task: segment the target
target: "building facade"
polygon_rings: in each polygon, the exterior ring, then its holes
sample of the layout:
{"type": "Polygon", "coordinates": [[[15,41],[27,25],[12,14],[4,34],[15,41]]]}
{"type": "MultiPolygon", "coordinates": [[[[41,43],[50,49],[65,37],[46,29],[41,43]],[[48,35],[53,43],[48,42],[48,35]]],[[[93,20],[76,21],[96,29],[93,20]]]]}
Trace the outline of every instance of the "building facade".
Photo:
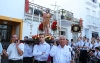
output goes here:
{"type": "MultiPolygon", "coordinates": [[[[8,1],[4,0],[0,0],[0,36],[1,42],[5,43],[9,43],[11,42],[11,38],[10,40],[12,34],[17,34],[19,38],[19,39],[23,39],[25,35],[26,36],[32,37],[31,36],[31,35],[35,35],[35,34],[39,33],[38,28],[39,25],[42,20],[43,20],[41,16],[41,11],[40,7],[43,7],[45,10],[45,7],[36,4],[30,3],[29,4],[29,11],[27,14],[25,11],[25,0],[20,0],[22,1],[18,0],[16,1],[10,0],[8,1]]],[[[62,28],[58,31],[58,35],[60,31],[60,35],[65,35],[69,40],[72,39],[77,39],[77,38],[79,34],[77,33],[72,33],[71,30],[71,25],[74,24],[79,21],[80,18],[84,19],[83,20],[83,28],[82,35],[85,36],[85,34],[87,38],[90,38],[96,36],[100,36],[100,8],[97,0],[93,1],[95,0],[73,0],[75,1],[69,0],[65,0],[62,2],[64,3],[59,5],[62,6],[58,9],[59,10],[58,13],[57,13],[57,9],[55,14],[54,10],[52,10],[50,12],[52,16],[51,20],[51,24],[53,20],[54,21],[55,16],[59,24],[59,26],[62,28]],[[64,18],[60,16],[62,16],[63,14],[64,18]],[[62,10],[62,9],[64,9],[63,13],[62,10]],[[59,11],[60,11],[62,12],[59,13],[59,11]],[[74,19],[77,18],[79,19],[74,19]]],[[[49,32],[53,34],[52,30],[49,32]]]]}
{"type": "MultiPolygon", "coordinates": [[[[74,18],[79,18],[77,19],[82,18],[83,20],[83,27],[82,36],[85,36],[90,39],[93,37],[97,38],[95,37],[100,36],[100,31],[99,33],[100,29],[100,13],[99,0],[72,0],[74,1],[70,0],[71,1],[67,0],[69,1],[63,1],[66,2],[62,4],[59,6],[63,6],[61,7],[69,11],[70,11],[74,14],[74,18]]],[[[72,38],[71,36],[69,39],[72,38]]],[[[80,35],[79,33],[78,35],[80,35]]]]}

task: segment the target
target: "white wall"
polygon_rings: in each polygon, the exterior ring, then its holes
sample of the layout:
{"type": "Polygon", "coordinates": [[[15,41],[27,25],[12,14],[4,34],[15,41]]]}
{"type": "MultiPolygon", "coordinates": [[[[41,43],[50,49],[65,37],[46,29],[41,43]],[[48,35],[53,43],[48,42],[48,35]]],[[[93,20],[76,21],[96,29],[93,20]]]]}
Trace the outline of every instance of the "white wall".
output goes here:
{"type": "MultiPolygon", "coordinates": [[[[24,36],[28,36],[29,37],[31,31],[30,28],[30,24],[26,22],[23,23],[23,28],[22,39],[24,39],[24,36]]],[[[39,23],[37,22],[32,22],[33,25],[32,30],[32,35],[36,35],[37,33],[39,23]]]]}
{"type": "Polygon", "coordinates": [[[16,18],[23,19],[24,15],[24,10],[25,0],[0,0],[0,15],[11,17],[16,18]]]}
{"type": "Polygon", "coordinates": [[[16,26],[15,33],[19,38],[19,28],[20,30],[19,26],[16,26]]]}

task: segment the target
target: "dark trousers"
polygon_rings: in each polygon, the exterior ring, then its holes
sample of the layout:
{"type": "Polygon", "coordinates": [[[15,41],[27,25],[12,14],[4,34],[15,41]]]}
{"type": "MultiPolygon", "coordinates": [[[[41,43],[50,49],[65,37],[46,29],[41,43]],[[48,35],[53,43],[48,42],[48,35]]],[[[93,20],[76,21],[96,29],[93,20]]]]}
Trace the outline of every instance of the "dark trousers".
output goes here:
{"type": "Polygon", "coordinates": [[[85,63],[87,63],[87,50],[81,50],[80,53],[80,57],[79,58],[80,62],[85,63]]]}
{"type": "Polygon", "coordinates": [[[9,60],[8,63],[22,63],[22,60],[9,60]]]}
{"type": "Polygon", "coordinates": [[[33,57],[24,57],[23,59],[23,63],[33,63],[33,57]]]}
{"type": "Polygon", "coordinates": [[[34,63],[48,63],[45,61],[40,61],[34,60],[34,63]]]}
{"type": "Polygon", "coordinates": [[[53,63],[53,57],[51,57],[51,63],[53,63]]]}
{"type": "Polygon", "coordinates": [[[100,63],[100,59],[98,59],[97,63],[100,63]]]}

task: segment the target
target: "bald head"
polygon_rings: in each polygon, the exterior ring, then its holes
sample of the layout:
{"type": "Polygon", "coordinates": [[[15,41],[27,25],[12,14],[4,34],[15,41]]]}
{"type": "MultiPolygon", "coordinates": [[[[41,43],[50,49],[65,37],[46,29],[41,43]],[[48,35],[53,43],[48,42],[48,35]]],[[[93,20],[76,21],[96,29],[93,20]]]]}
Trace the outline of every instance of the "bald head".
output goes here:
{"type": "Polygon", "coordinates": [[[62,35],[58,37],[60,38],[58,39],[64,38],[62,39],[66,39],[66,37],[62,35]]]}
{"type": "Polygon", "coordinates": [[[64,36],[59,36],[59,43],[61,47],[64,47],[66,44],[66,37],[64,36]]]}

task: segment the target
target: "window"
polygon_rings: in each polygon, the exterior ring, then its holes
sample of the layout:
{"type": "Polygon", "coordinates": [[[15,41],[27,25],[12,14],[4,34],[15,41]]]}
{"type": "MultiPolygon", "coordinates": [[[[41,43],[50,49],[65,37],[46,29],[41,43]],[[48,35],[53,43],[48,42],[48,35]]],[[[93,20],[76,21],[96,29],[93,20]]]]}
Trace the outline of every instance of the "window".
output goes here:
{"type": "Polygon", "coordinates": [[[78,34],[79,33],[73,33],[72,36],[73,34],[73,38],[74,42],[77,42],[78,34]]]}
{"type": "Polygon", "coordinates": [[[100,10],[99,12],[99,20],[100,18],[100,10]]]}
{"type": "Polygon", "coordinates": [[[90,15],[90,9],[88,8],[86,8],[86,14],[89,15],[90,15]]]}
{"type": "Polygon", "coordinates": [[[90,20],[90,9],[88,8],[86,8],[86,19],[88,23],[92,22],[90,20]]]}
{"type": "Polygon", "coordinates": [[[59,31],[59,35],[62,34],[60,35],[65,35],[65,31],[59,31]]]}
{"type": "Polygon", "coordinates": [[[98,32],[92,32],[92,37],[93,37],[97,38],[98,36],[98,32]]]}
{"type": "Polygon", "coordinates": [[[97,0],[92,0],[93,3],[97,3],[97,0]]]}
{"type": "Polygon", "coordinates": [[[1,42],[10,42],[11,34],[12,26],[8,25],[1,25],[0,23],[0,38],[1,42]]]}
{"type": "Polygon", "coordinates": [[[96,13],[93,9],[92,14],[92,16],[96,16],[96,13]]]}

